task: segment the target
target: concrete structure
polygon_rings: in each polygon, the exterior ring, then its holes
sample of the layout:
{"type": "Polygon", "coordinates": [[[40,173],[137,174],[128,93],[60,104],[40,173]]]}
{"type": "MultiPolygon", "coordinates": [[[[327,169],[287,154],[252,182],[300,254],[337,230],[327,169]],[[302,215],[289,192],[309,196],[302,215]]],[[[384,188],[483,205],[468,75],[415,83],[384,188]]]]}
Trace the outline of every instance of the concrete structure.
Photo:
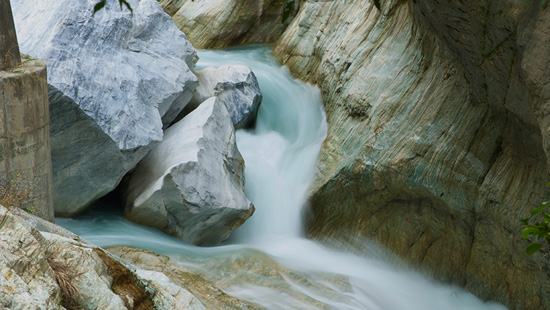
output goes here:
{"type": "Polygon", "coordinates": [[[50,143],[48,98],[46,66],[38,60],[24,59],[21,64],[6,71],[0,71],[0,183],[4,188],[10,187],[22,195],[18,200],[23,203],[19,206],[30,210],[35,214],[50,221],[54,221],[54,214],[52,194],[52,177],[50,143]]]}

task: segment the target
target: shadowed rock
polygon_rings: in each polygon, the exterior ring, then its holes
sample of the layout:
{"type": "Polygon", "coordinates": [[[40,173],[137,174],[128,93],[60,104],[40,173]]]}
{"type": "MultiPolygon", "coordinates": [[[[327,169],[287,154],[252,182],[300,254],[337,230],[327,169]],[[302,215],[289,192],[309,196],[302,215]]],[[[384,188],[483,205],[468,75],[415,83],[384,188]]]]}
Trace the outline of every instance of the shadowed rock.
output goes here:
{"type": "Polygon", "coordinates": [[[187,105],[182,114],[186,115],[200,104],[209,98],[215,96],[226,105],[235,129],[245,128],[251,126],[255,121],[262,96],[256,77],[249,67],[240,65],[224,65],[217,68],[209,67],[195,72],[199,80],[199,84],[189,104],[187,105]]]}

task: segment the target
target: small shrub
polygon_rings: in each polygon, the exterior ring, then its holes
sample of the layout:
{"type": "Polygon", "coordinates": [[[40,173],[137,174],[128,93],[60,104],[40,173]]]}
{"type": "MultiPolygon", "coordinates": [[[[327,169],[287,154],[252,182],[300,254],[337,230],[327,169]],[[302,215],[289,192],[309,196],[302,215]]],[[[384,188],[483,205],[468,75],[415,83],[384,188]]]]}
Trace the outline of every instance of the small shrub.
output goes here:
{"type": "MultiPolygon", "coordinates": [[[[94,9],[94,14],[105,7],[107,0],[102,0],[95,4],[93,11],[94,9]]],[[[133,10],[130,4],[125,0],[118,0],[120,7],[121,11],[123,7],[123,5],[131,12],[133,12],[133,10]]]]}
{"type": "Polygon", "coordinates": [[[520,229],[522,232],[522,238],[525,240],[533,236],[536,242],[531,242],[526,248],[526,254],[531,255],[550,245],[550,201],[542,202],[542,205],[532,210],[529,217],[520,220],[522,226],[520,229]]]}
{"type": "Polygon", "coordinates": [[[5,181],[0,184],[0,204],[9,209],[17,207],[21,208],[29,213],[34,213],[35,209],[33,205],[29,208],[25,208],[23,207],[29,199],[30,191],[25,189],[21,186],[17,180],[17,176],[18,175],[14,174],[13,181],[5,181]]]}
{"type": "Polygon", "coordinates": [[[79,304],[80,295],[78,290],[74,284],[72,283],[75,277],[79,276],[80,274],[74,271],[67,263],[59,261],[54,260],[50,258],[48,259],[48,263],[54,272],[56,277],[56,280],[61,290],[61,297],[62,295],[61,303],[66,309],[75,310],[83,308],[79,304]]]}

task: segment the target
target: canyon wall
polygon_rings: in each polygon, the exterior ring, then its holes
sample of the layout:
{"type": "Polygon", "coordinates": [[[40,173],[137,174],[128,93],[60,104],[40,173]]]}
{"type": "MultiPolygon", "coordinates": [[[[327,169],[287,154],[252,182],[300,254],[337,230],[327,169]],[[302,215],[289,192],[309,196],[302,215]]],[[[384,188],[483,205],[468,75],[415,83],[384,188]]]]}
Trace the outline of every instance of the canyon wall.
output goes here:
{"type": "Polygon", "coordinates": [[[180,30],[186,34],[195,48],[224,48],[238,44],[269,43],[276,41],[290,23],[292,19],[297,12],[299,1],[288,0],[179,0],[158,0],[167,14],[171,16],[180,30]]]}
{"type": "Polygon", "coordinates": [[[307,225],[308,236],[319,239],[365,236],[376,240],[422,270],[441,280],[463,286],[482,298],[499,301],[514,309],[540,309],[550,307],[550,288],[548,252],[528,256],[524,253],[526,244],[520,237],[518,221],[547,197],[548,159],[550,128],[548,35],[550,12],[538,1],[486,1],[462,3],[433,0],[399,1],[382,1],[381,12],[370,1],[350,0],[346,1],[303,1],[299,12],[278,42],[275,52],[297,77],[318,84],[322,90],[329,126],[329,134],[324,144],[311,194],[307,225]]]}

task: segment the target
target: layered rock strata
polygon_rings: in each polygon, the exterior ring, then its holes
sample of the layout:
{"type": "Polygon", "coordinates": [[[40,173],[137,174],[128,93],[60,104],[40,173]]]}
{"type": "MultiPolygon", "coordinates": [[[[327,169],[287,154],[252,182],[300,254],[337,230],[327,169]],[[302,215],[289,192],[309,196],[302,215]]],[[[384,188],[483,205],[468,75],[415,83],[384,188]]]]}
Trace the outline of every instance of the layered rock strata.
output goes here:
{"type": "Polygon", "coordinates": [[[104,250],[88,243],[62,228],[29,214],[15,210],[13,214],[0,205],[0,307],[11,309],[64,309],[68,308],[99,309],[205,309],[202,303],[188,291],[169,280],[167,276],[159,272],[141,269],[122,261],[104,250]]]}
{"type": "Polygon", "coordinates": [[[330,128],[320,156],[319,166],[312,190],[308,235],[317,238],[345,238],[368,235],[436,278],[463,286],[482,298],[499,301],[514,309],[541,309],[550,307],[550,279],[545,271],[550,268],[547,252],[528,257],[524,252],[526,244],[518,232],[520,218],[524,217],[547,196],[545,184],[548,179],[548,85],[549,60],[546,56],[550,45],[544,38],[550,19],[550,11],[543,9],[538,1],[523,3],[512,1],[465,3],[431,0],[408,1],[384,1],[381,13],[370,1],[303,2],[300,11],[279,42],[275,52],[294,74],[321,87],[330,128]]]}
{"type": "Polygon", "coordinates": [[[157,254],[151,251],[127,246],[117,246],[115,247],[109,247],[108,251],[135,265],[147,270],[151,270],[161,272],[170,278],[171,281],[182,287],[188,288],[192,294],[196,296],[207,309],[264,309],[252,303],[241,300],[227,294],[217,285],[206,279],[195,270],[187,267],[181,264],[167,256],[157,254]]]}
{"type": "MultiPolygon", "coordinates": [[[[51,104],[67,107],[69,101],[73,101],[71,109],[75,109],[72,117],[65,113],[59,118],[52,113],[52,128],[63,131],[66,137],[83,138],[82,128],[78,127],[84,114],[96,123],[89,136],[77,141],[55,140],[60,145],[53,145],[54,187],[54,203],[59,216],[70,216],[80,213],[94,200],[115,188],[125,173],[134,167],[154,143],[162,140],[164,127],[170,124],[189,101],[197,84],[197,79],[192,72],[197,58],[195,50],[155,0],[130,0],[133,12],[119,9],[117,1],[107,1],[106,7],[93,15],[94,0],[67,1],[18,1],[13,4],[14,17],[22,51],[39,58],[46,59],[49,69],[47,81],[63,95],[50,95],[51,100],[59,99],[64,102],[51,104]],[[92,149],[101,149],[105,144],[105,135],[112,140],[106,153],[101,156],[78,156],[92,149]],[[116,170],[111,169],[113,165],[102,165],[106,160],[119,165],[116,170]],[[102,181],[90,175],[104,175],[102,181]],[[89,137],[101,136],[97,143],[89,137]],[[71,186],[65,186],[67,180],[72,181],[71,186]],[[113,142],[118,150],[112,148],[113,142]]],[[[61,134],[57,130],[53,135],[61,134]]]]}
{"type": "Polygon", "coordinates": [[[232,231],[240,226],[254,211],[253,204],[244,196],[244,161],[236,145],[234,129],[225,104],[214,96],[203,103],[189,115],[166,130],[164,140],[155,147],[139,164],[125,183],[125,217],[137,223],[154,227],[192,243],[200,245],[211,245],[216,244],[227,238],[232,231]]]}
{"type": "Polygon", "coordinates": [[[258,82],[256,77],[249,67],[240,65],[224,65],[217,68],[209,67],[194,72],[199,80],[199,85],[196,89],[190,102],[183,111],[185,115],[194,109],[201,103],[209,98],[214,96],[226,105],[232,122],[236,130],[239,129],[250,127],[255,121],[262,96],[258,82]]]}
{"type": "Polygon", "coordinates": [[[267,0],[259,1],[237,0],[196,0],[191,1],[181,0],[159,0],[160,4],[164,9],[174,20],[179,29],[186,33],[195,48],[222,48],[234,45],[256,43],[266,43],[276,41],[288,25],[297,11],[299,1],[289,0],[267,0]]]}
{"type": "Polygon", "coordinates": [[[240,249],[236,251],[219,252],[207,257],[174,256],[171,258],[145,250],[126,246],[109,247],[108,250],[123,259],[145,269],[163,271],[173,282],[186,287],[209,309],[331,309],[338,305],[349,305],[356,302],[354,292],[355,288],[350,284],[353,280],[346,276],[324,273],[317,273],[303,272],[290,269],[260,250],[252,249],[240,249]]]}

